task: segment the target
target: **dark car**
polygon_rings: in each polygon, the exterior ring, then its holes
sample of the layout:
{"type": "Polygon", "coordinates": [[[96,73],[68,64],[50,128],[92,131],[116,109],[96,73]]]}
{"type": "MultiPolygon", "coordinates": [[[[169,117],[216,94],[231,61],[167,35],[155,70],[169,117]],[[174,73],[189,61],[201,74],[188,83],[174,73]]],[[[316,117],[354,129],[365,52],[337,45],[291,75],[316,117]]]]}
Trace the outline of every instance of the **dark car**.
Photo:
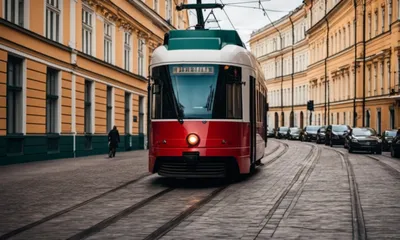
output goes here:
{"type": "Polygon", "coordinates": [[[301,133],[300,136],[301,141],[306,141],[310,142],[314,140],[317,140],[317,132],[320,128],[322,126],[316,126],[310,125],[312,126],[306,126],[301,133]]]}
{"type": "Polygon", "coordinates": [[[354,151],[355,150],[370,151],[372,153],[382,154],[382,141],[377,133],[374,129],[370,128],[352,128],[346,136],[344,146],[345,144],[345,148],[347,148],[350,153],[354,151]]]}
{"type": "Polygon", "coordinates": [[[392,158],[393,157],[399,158],[400,156],[400,129],[399,132],[398,131],[396,137],[393,138],[392,143],[390,149],[392,158]]]}
{"type": "Polygon", "coordinates": [[[334,145],[344,145],[345,140],[345,136],[346,136],[350,129],[350,127],[346,125],[329,125],[326,130],[325,143],[325,145],[330,145],[331,147],[334,145]]]}
{"type": "Polygon", "coordinates": [[[385,151],[389,151],[392,143],[393,138],[396,136],[397,130],[387,130],[383,132],[382,137],[382,150],[385,151]]]}
{"type": "Polygon", "coordinates": [[[288,127],[279,127],[276,132],[275,135],[277,139],[286,138],[287,134],[287,133],[289,129],[288,127]]]}
{"type": "Polygon", "coordinates": [[[273,129],[269,127],[267,129],[267,137],[274,137],[275,136],[275,132],[274,129],[273,129]]]}
{"type": "Polygon", "coordinates": [[[326,130],[326,126],[321,126],[317,131],[316,139],[316,143],[318,144],[323,143],[325,142],[326,130]]]}
{"type": "Polygon", "coordinates": [[[287,135],[287,138],[290,140],[299,140],[300,136],[300,130],[301,132],[300,128],[296,127],[291,127],[293,128],[289,128],[287,135]]]}

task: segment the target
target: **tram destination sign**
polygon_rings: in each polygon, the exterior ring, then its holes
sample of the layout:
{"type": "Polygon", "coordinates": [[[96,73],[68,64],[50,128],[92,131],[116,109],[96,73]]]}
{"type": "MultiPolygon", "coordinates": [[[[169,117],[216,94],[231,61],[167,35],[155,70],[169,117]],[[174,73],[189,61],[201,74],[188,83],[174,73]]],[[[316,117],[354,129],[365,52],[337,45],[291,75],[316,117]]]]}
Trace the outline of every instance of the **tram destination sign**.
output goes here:
{"type": "Polygon", "coordinates": [[[173,74],[214,74],[214,67],[210,66],[175,66],[177,67],[173,67],[173,74]]]}

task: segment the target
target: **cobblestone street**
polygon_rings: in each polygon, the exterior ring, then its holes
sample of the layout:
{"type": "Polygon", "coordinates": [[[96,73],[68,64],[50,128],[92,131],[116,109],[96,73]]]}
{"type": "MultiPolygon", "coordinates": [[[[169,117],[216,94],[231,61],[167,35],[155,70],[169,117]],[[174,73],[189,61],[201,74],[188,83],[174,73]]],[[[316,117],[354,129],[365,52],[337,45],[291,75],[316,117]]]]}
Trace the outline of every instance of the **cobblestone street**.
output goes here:
{"type": "Polygon", "coordinates": [[[116,159],[109,159],[105,156],[97,156],[20,164],[0,167],[0,216],[0,239],[158,239],[214,239],[386,239],[400,239],[400,161],[387,155],[349,154],[339,145],[333,148],[312,143],[270,139],[263,163],[254,174],[236,183],[227,185],[221,180],[171,180],[147,173],[147,151],[117,153],[116,159]]]}

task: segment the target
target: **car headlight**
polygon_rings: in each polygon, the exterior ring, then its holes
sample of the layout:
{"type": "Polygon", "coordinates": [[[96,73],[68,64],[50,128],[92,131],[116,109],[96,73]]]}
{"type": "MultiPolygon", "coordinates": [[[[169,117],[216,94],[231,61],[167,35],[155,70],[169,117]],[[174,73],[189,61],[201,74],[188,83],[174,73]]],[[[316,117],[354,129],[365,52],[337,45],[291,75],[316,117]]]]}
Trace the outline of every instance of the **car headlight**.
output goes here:
{"type": "Polygon", "coordinates": [[[339,139],[339,136],[337,135],[332,135],[332,138],[335,139],[339,139]]]}
{"type": "Polygon", "coordinates": [[[325,133],[320,133],[321,136],[325,136],[325,133]]]}
{"type": "Polygon", "coordinates": [[[390,140],[388,140],[388,143],[392,143],[392,141],[390,140]]]}
{"type": "Polygon", "coordinates": [[[357,139],[353,139],[350,141],[354,142],[358,142],[358,140],[357,139]]]}
{"type": "Polygon", "coordinates": [[[380,143],[383,141],[380,139],[378,139],[377,142],[380,143]]]}

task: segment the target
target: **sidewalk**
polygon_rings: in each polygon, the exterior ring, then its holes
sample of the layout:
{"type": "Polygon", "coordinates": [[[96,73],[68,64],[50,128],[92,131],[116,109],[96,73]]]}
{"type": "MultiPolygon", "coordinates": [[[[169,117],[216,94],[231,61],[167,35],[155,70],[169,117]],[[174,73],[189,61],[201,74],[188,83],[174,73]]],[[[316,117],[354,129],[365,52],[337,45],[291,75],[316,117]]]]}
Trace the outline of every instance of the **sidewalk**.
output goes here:
{"type": "Polygon", "coordinates": [[[147,173],[147,162],[148,150],[139,150],[135,151],[117,153],[115,158],[109,158],[105,155],[98,155],[94,156],[25,163],[5,166],[0,166],[0,210],[0,216],[4,216],[0,219],[0,235],[21,226],[25,225],[68,207],[79,203],[136,178],[139,176],[147,173]]]}

